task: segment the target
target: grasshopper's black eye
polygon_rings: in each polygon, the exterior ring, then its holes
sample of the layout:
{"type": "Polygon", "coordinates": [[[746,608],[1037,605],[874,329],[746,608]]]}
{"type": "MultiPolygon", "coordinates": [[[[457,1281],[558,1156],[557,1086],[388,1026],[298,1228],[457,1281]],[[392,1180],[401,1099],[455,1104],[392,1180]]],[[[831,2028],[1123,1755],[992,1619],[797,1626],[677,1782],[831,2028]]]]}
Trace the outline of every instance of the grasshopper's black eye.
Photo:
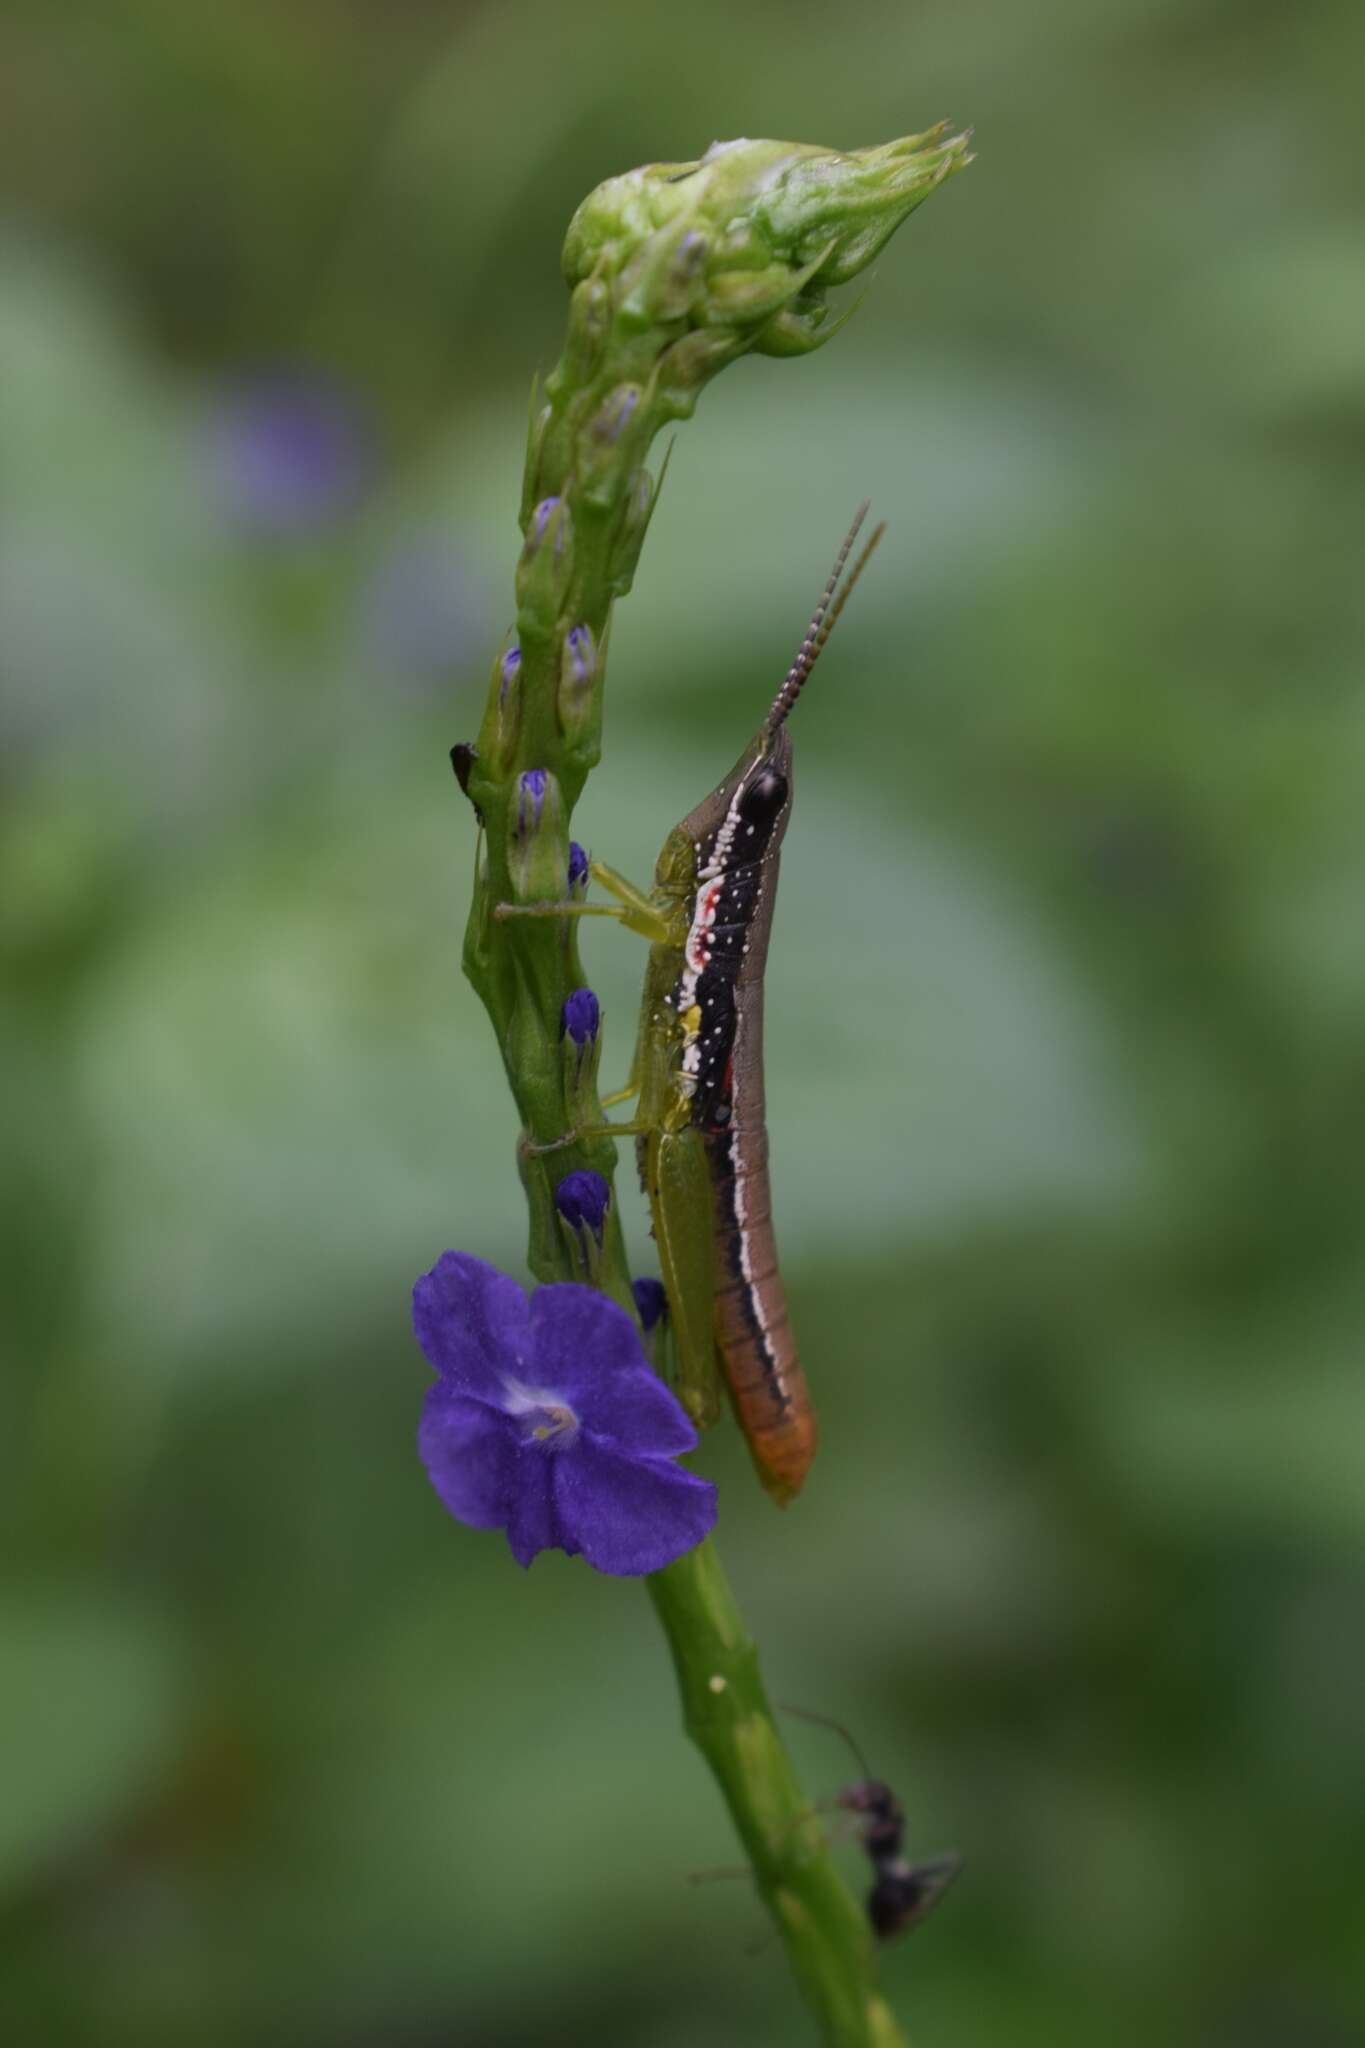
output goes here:
{"type": "Polygon", "coordinates": [[[754,777],[739,798],[738,815],[744,822],[752,824],[771,824],[785,804],[788,794],[787,778],[775,769],[765,769],[754,777]]]}

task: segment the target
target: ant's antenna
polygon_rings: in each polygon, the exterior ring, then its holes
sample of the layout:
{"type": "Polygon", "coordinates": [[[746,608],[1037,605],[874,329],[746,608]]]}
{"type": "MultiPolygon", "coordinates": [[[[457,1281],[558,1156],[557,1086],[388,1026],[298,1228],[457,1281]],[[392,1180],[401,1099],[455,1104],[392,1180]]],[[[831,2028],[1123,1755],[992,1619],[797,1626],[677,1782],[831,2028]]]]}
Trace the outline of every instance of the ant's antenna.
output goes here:
{"type": "Polygon", "coordinates": [[[821,598],[795,658],[769,712],[765,728],[771,735],[783,723],[795,703],[849,596],[885,530],[885,522],[880,522],[873,531],[837,597],[835,593],[853,544],[870,507],[870,501],[864,501],[858,510],[840,549],[821,598]]]}
{"type": "Polygon", "coordinates": [[[812,1723],[824,1726],[839,1734],[848,1746],[863,1775],[865,1781],[872,1782],[872,1775],[862,1751],[847,1728],[841,1723],[831,1717],[787,1703],[777,1701],[776,1705],[782,1711],[812,1723]]]}

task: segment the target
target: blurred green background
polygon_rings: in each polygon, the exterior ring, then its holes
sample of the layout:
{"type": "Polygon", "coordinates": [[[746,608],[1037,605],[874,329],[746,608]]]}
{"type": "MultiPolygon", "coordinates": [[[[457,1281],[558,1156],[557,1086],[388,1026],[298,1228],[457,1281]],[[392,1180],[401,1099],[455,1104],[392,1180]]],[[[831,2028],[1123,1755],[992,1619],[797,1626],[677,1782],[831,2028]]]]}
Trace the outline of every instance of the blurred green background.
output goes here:
{"type": "MultiPolygon", "coordinates": [[[[679,1735],[667,1656],[640,1591],[549,1555],[524,1579],[501,1543],[444,1517],[413,1454],[425,1370],[407,1328],[409,1283],[448,1244],[524,1270],[511,1115],[487,1025],[457,971],[473,837],[445,752],[477,727],[488,660],[509,620],[527,388],[562,334],[558,244],[576,201],[611,172],[741,132],[855,146],[951,117],[976,124],[979,160],[896,236],[850,328],[811,361],[739,363],[683,429],[638,582],[614,627],[606,755],[577,819],[598,854],[643,877],[664,831],[729,764],[785,666],[853,504],[870,494],[891,532],[799,714],[800,799],[785,861],[768,1002],[777,1213],[794,1312],[826,1435],[809,1493],[783,1518],[756,1492],[734,1440],[713,1444],[724,1552],[780,1696],[846,1719],[907,1804],[915,1852],[958,1846],[970,1868],[935,1920],[885,1957],[885,1985],[919,2048],[1348,2048],[1365,2026],[1365,943],[1365,575],[1364,11],[1209,0],[928,0],[917,6],[446,4],[311,0],[11,0],[0,33],[0,583],[5,801],[0,836],[6,1348],[0,1421],[0,2034],[17,2044],[736,2048],[804,2042],[808,2027],[745,1887],[684,1881],[735,1853],[718,1797],[679,1735]]],[[[586,942],[610,1018],[604,1071],[624,1070],[642,949],[609,929],[586,942]]],[[[834,1736],[792,1726],[812,1798],[850,1776],[834,1736]]]]}

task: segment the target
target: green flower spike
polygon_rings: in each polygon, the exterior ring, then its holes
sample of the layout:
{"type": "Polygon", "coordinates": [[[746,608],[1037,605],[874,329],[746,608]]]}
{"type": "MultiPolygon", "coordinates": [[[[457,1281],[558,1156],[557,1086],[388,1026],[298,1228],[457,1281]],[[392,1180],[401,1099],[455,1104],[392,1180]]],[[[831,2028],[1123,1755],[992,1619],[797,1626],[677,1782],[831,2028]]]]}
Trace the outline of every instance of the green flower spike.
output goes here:
{"type": "MultiPolygon", "coordinates": [[[[944,126],[851,154],[771,140],[715,143],[698,162],[648,165],[604,183],[583,202],[568,228],[563,263],[571,297],[565,353],[532,402],[522,507],[514,641],[497,656],[478,746],[457,748],[454,765],[485,829],[463,962],[493,1021],[524,1130],[517,1154],[531,1217],[530,1268],[542,1281],[589,1277],[627,1309],[635,1309],[622,1235],[609,1188],[615,1162],[612,1140],[568,1135],[601,1123],[595,1060],[566,1056],[561,1025],[567,997],[586,988],[574,922],[551,916],[498,917],[495,906],[562,902],[568,894],[569,820],[601,745],[602,696],[612,603],[629,590],[659,490],[645,462],[659,428],[690,415],[704,384],[728,363],[751,350],[780,358],[808,353],[837,332],[827,295],[863,270],[911,211],[969,159],[967,137],[944,126]],[[585,1225],[571,1203],[596,1190],[593,1220],[585,1225]]],[[[843,2048],[895,2048],[902,2038],[873,1985],[868,1920],[836,1873],[819,1826],[795,1779],[766,1699],[756,1657],[709,1540],[647,1581],[677,1667],[687,1729],[718,1781],[753,1869],[756,1891],[775,1921],[825,2042],[843,2048]]]]}

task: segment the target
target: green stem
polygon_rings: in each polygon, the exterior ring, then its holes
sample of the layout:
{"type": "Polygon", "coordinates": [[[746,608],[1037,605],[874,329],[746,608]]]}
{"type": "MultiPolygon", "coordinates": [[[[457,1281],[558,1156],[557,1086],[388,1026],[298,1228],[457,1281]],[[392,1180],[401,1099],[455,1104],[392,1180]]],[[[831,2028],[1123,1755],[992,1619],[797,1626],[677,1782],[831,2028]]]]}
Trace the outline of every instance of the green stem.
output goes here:
{"type": "Polygon", "coordinates": [[[686,1728],[719,1785],[754,1873],[755,1884],[785,1944],[794,1974],[831,2048],[903,2048],[904,2038],[872,1982],[872,1948],[867,1919],[838,1874],[828,1851],[823,1829],[800,1789],[765,1695],[756,1649],[749,1638],[713,1545],[709,1541],[646,1581],[669,1642],[679,1682],[686,1728]]]}
{"type": "MultiPolygon", "coordinates": [[[[564,355],[533,403],[521,519],[524,541],[516,576],[517,642],[497,656],[478,744],[462,765],[485,832],[464,950],[465,971],[489,1010],[528,1143],[518,1153],[531,1215],[529,1266],[540,1280],[586,1277],[631,1308],[630,1272],[614,1203],[601,1252],[569,1234],[554,1206],[554,1187],[568,1172],[585,1166],[612,1180],[615,1143],[599,1136],[560,1146],[563,1133],[600,1122],[594,1064],[582,1065],[559,1034],[562,1002],[584,979],[574,920],[497,916],[497,906],[562,901],[568,892],[569,817],[600,751],[603,683],[612,604],[629,589],[658,490],[643,461],[660,426],[688,416],[709,377],[748,350],[788,357],[819,347],[841,323],[827,322],[826,291],[855,277],[921,200],[968,160],[966,139],[943,128],[850,154],[772,141],[715,145],[699,163],[648,166],[600,186],[574,215],[563,256],[572,301],[564,355]]],[[[871,1984],[871,1941],[865,1917],[834,1869],[820,1826],[802,1796],[765,1698],[756,1657],[709,1542],[649,1581],[678,1672],[688,1730],[718,1780],[797,1977],[833,2048],[893,2048],[902,2038],[871,1984]]]]}

